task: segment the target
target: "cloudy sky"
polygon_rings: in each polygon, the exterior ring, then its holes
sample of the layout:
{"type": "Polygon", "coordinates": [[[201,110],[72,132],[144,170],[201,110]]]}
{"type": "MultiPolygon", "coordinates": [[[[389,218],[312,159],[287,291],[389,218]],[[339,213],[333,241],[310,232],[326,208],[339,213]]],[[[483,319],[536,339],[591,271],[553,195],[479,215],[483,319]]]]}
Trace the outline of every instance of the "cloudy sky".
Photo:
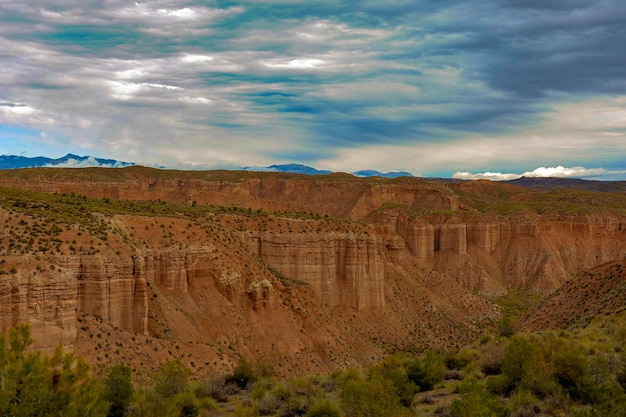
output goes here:
{"type": "Polygon", "coordinates": [[[206,168],[256,166],[294,162],[339,172],[366,169],[411,171],[414,175],[503,178],[508,174],[579,176],[590,178],[626,179],[626,10],[621,0],[307,0],[246,0],[238,1],[154,0],[142,2],[115,0],[0,0],[0,154],[59,157],[68,152],[176,168],[206,168]]]}

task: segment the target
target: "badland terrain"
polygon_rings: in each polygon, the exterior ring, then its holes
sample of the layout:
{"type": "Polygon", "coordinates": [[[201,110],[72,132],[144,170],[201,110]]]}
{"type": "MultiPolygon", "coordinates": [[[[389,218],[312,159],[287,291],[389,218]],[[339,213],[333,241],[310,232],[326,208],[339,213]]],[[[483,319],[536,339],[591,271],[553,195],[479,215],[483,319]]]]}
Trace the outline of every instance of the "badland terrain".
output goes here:
{"type": "Polygon", "coordinates": [[[409,178],[358,178],[344,173],[310,176],[282,173],[223,171],[169,171],[133,166],[124,168],[46,169],[0,170],[0,331],[25,321],[31,325],[36,348],[52,350],[61,344],[96,364],[130,364],[139,373],[152,371],[169,359],[178,359],[198,376],[229,371],[241,357],[269,361],[279,375],[323,374],[350,366],[364,366],[379,362],[387,352],[461,346],[497,328],[503,312],[492,300],[520,288],[545,299],[521,318],[516,327],[533,330],[584,322],[595,315],[626,310],[623,294],[626,250],[626,185],[614,182],[610,192],[542,185],[539,189],[486,181],[440,182],[409,178]]]}

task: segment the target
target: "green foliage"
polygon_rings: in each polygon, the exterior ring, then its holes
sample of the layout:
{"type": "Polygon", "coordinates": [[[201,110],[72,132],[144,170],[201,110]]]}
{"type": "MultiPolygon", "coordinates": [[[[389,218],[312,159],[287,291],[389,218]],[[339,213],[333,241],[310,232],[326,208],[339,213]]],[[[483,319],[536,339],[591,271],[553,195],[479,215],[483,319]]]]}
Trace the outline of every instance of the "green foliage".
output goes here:
{"type": "Polygon", "coordinates": [[[502,364],[504,356],[504,345],[498,341],[491,341],[481,346],[480,351],[480,367],[482,372],[486,375],[499,375],[502,371],[502,364]]]}
{"type": "Polygon", "coordinates": [[[423,359],[417,359],[409,363],[407,367],[407,375],[409,379],[419,387],[420,391],[428,391],[433,389],[435,385],[442,380],[446,369],[444,358],[436,352],[428,352],[423,359]]]}
{"type": "Polygon", "coordinates": [[[460,398],[453,401],[450,407],[450,411],[453,417],[495,417],[505,415],[505,410],[497,401],[496,397],[489,393],[485,386],[472,379],[464,382],[459,386],[460,398]]]}
{"type": "Polygon", "coordinates": [[[59,350],[51,357],[28,350],[32,341],[27,327],[21,326],[0,339],[0,415],[29,416],[121,416],[206,417],[210,415],[267,416],[360,417],[426,415],[505,417],[544,416],[601,417],[626,417],[626,393],[623,386],[626,372],[626,353],[623,348],[624,336],[622,330],[626,316],[595,321],[585,329],[547,331],[533,334],[519,334],[509,338],[493,337],[458,351],[448,351],[443,355],[429,350],[420,357],[389,355],[378,365],[366,368],[337,371],[330,377],[301,377],[278,381],[272,377],[272,367],[264,362],[252,363],[242,358],[228,376],[189,383],[190,371],[179,361],[166,362],[154,375],[151,385],[133,389],[130,368],[120,365],[110,368],[103,384],[90,377],[85,363],[59,350]],[[455,371],[457,377],[442,379],[446,369],[455,371]],[[435,392],[416,395],[420,387],[435,392]]]}
{"type": "Polygon", "coordinates": [[[343,413],[339,407],[331,401],[327,399],[320,399],[313,404],[307,413],[305,417],[342,417],[343,413]]]}
{"type": "Polygon", "coordinates": [[[403,406],[407,407],[411,406],[416,393],[419,391],[420,387],[416,385],[414,381],[410,380],[403,364],[396,356],[390,355],[385,359],[381,365],[374,367],[370,370],[370,375],[377,374],[383,379],[391,381],[393,384],[398,398],[403,406]]]}
{"type": "Polygon", "coordinates": [[[180,417],[197,417],[199,413],[199,409],[196,403],[196,399],[191,392],[184,392],[184,393],[177,395],[175,399],[175,403],[180,411],[180,417]]]}
{"type": "Polygon", "coordinates": [[[564,338],[560,338],[558,346],[553,355],[554,374],[557,381],[573,398],[580,399],[581,395],[579,383],[582,379],[585,368],[586,359],[583,348],[580,344],[572,343],[564,338]]]}
{"type": "Polygon", "coordinates": [[[130,367],[123,365],[115,365],[110,369],[107,377],[104,382],[105,388],[105,398],[110,403],[110,407],[108,417],[123,417],[127,415],[133,392],[133,388],[131,382],[131,372],[130,367]]]}
{"type": "Polygon", "coordinates": [[[188,388],[188,381],[191,371],[178,360],[171,360],[166,362],[160,367],[155,376],[155,390],[162,398],[170,398],[182,393],[188,388]]]}
{"type": "Polygon", "coordinates": [[[619,370],[616,376],[616,378],[617,382],[621,385],[624,390],[626,390],[626,360],[622,358],[622,365],[621,370],[619,370]]]}
{"type": "Polygon", "coordinates": [[[71,353],[64,353],[58,348],[53,357],[49,357],[39,352],[27,349],[33,343],[28,325],[21,325],[10,330],[8,347],[5,335],[0,336],[0,415],[15,416],[80,416],[105,417],[109,406],[104,397],[102,386],[89,373],[89,367],[84,361],[75,359],[71,353]]]}
{"type": "Polygon", "coordinates": [[[378,374],[374,373],[370,378],[355,380],[349,380],[341,388],[341,402],[346,417],[374,417],[395,416],[400,415],[403,408],[397,395],[393,382],[384,378],[378,374]]]}
{"type": "Polygon", "coordinates": [[[524,371],[519,386],[528,390],[541,399],[559,395],[562,388],[558,384],[554,376],[554,368],[551,359],[547,356],[545,351],[540,347],[532,352],[528,360],[524,365],[524,371]]]}
{"type": "Polygon", "coordinates": [[[502,371],[505,376],[508,377],[512,384],[516,385],[520,382],[524,375],[526,365],[536,347],[527,335],[519,335],[512,338],[510,342],[505,349],[505,352],[503,360],[502,371]]]}
{"type": "Polygon", "coordinates": [[[130,414],[134,417],[152,417],[156,416],[163,417],[179,417],[180,411],[174,402],[170,399],[165,398],[160,395],[151,387],[144,389],[136,390],[132,403],[130,414]]]}
{"type": "Polygon", "coordinates": [[[237,364],[233,370],[233,373],[227,377],[226,382],[235,384],[241,389],[245,389],[252,383],[257,380],[258,376],[251,362],[242,357],[239,360],[237,364]]]}
{"type": "Polygon", "coordinates": [[[501,337],[512,337],[515,333],[515,320],[510,317],[505,316],[499,323],[497,331],[497,335],[501,337]]]}

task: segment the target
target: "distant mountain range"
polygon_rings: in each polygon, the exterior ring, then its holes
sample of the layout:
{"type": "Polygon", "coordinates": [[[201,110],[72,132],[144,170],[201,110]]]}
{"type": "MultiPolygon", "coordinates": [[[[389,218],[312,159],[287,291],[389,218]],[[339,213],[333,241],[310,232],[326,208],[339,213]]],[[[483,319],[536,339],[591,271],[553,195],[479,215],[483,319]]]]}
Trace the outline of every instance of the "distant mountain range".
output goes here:
{"type": "MultiPolygon", "coordinates": [[[[103,167],[116,168],[136,165],[135,163],[87,156],[80,156],[72,154],[68,154],[60,158],[54,159],[41,156],[32,158],[12,155],[0,155],[0,169],[8,169],[46,167],[103,167]]],[[[545,177],[522,177],[517,179],[501,182],[533,189],[547,191],[559,188],[571,188],[605,192],[626,192],[626,181],[600,181],[575,178],[545,177]]],[[[292,173],[308,175],[324,175],[334,173],[328,170],[321,170],[301,164],[281,164],[264,167],[242,167],[241,170],[292,173]]],[[[414,177],[411,173],[402,171],[384,173],[374,170],[360,170],[351,174],[358,177],[381,177],[385,178],[414,177]]],[[[425,178],[419,177],[420,180],[435,182],[463,182],[464,180],[449,178],[425,178]]]]}
{"type": "Polygon", "coordinates": [[[41,156],[31,158],[22,156],[10,155],[0,155],[0,169],[32,168],[39,167],[122,167],[135,165],[134,163],[128,162],[124,162],[111,159],[106,159],[89,156],[80,156],[72,154],[68,154],[60,158],[55,159],[41,156]]]}
{"type": "MultiPolygon", "coordinates": [[[[31,158],[22,156],[8,155],[0,155],[0,169],[34,168],[37,167],[122,167],[136,165],[135,163],[119,161],[111,159],[106,159],[89,156],[80,156],[72,154],[68,154],[60,158],[55,159],[41,156],[31,158]]],[[[273,165],[266,167],[244,167],[242,170],[280,172],[310,175],[320,175],[331,174],[333,171],[323,170],[318,170],[312,167],[300,164],[284,164],[280,165],[273,165]]],[[[373,170],[354,171],[353,175],[361,177],[369,177],[376,176],[388,178],[395,178],[403,176],[414,176],[407,172],[393,172],[383,173],[373,170]]]]}
{"type": "MultiPolygon", "coordinates": [[[[318,170],[309,166],[298,164],[285,164],[281,165],[271,165],[265,169],[269,171],[292,173],[296,173],[310,175],[324,175],[333,173],[332,171],[326,170],[318,170]]],[[[406,172],[390,172],[384,173],[374,170],[362,170],[351,173],[358,177],[371,177],[375,176],[387,178],[396,178],[404,176],[413,177],[412,173],[406,172]]],[[[262,167],[260,170],[264,170],[262,167]]]]}

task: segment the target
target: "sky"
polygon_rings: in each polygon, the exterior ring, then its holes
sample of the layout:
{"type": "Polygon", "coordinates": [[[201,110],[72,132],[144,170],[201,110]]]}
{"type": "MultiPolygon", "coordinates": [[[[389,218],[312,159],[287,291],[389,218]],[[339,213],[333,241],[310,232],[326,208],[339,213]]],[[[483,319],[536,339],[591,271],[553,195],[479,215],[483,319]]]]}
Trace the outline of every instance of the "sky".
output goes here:
{"type": "Polygon", "coordinates": [[[109,0],[0,0],[0,154],[58,157],[71,153],[179,169],[257,167],[294,162],[328,170],[350,172],[365,169],[412,172],[416,176],[505,179],[527,176],[570,176],[595,179],[626,179],[626,8],[621,0],[351,0],[246,0],[238,1],[154,0],[142,2],[109,0]]]}

